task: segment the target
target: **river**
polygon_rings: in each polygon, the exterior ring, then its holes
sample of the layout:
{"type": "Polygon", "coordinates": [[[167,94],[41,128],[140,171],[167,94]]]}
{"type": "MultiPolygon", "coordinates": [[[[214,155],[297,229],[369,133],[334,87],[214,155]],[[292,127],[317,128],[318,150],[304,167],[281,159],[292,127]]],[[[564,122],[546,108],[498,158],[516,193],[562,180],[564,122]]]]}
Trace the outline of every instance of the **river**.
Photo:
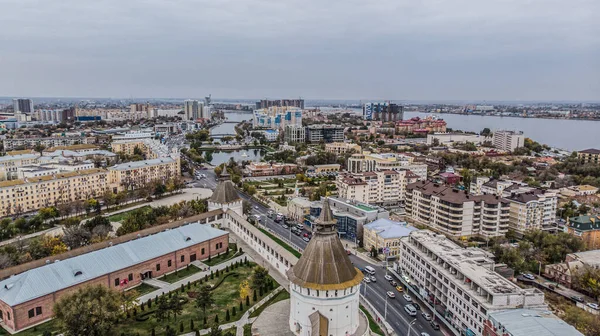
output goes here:
{"type": "Polygon", "coordinates": [[[409,119],[417,116],[423,118],[430,116],[434,116],[443,119],[447,122],[447,127],[456,130],[460,130],[474,132],[480,132],[486,127],[493,131],[498,130],[514,130],[523,131],[525,136],[537,142],[558,148],[573,151],[600,147],[600,121],[549,119],[505,117],[485,116],[450,114],[439,114],[416,112],[405,112],[404,119],[409,119]]]}
{"type": "MultiPolygon", "coordinates": [[[[211,134],[229,134],[236,135],[235,128],[235,123],[224,123],[210,129],[211,134]]],[[[231,121],[240,122],[247,120],[252,120],[252,113],[230,112],[225,111],[225,116],[227,121],[231,121]]]]}

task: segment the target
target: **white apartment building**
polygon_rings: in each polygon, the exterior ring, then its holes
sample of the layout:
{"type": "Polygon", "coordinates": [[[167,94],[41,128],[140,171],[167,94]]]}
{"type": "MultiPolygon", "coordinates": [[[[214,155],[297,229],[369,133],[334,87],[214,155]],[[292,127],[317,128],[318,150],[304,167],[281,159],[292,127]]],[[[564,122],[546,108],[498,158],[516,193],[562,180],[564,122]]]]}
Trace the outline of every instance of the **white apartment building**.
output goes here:
{"type": "Polygon", "coordinates": [[[360,153],[361,152],[361,148],[358,144],[341,142],[335,142],[331,143],[327,143],[325,146],[325,151],[337,154],[343,154],[348,152],[353,151],[356,153],[360,153]]]}
{"type": "Polygon", "coordinates": [[[25,153],[27,154],[8,155],[0,156],[0,180],[9,180],[18,178],[18,168],[24,166],[37,164],[40,157],[39,153],[25,153]]]}
{"type": "Polygon", "coordinates": [[[352,173],[371,172],[375,171],[392,170],[398,171],[405,170],[409,170],[419,176],[419,180],[425,180],[427,177],[427,164],[417,164],[413,162],[414,158],[410,156],[395,153],[375,154],[369,152],[365,152],[362,154],[354,154],[348,159],[347,166],[347,170],[352,173]]]}
{"type": "Polygon", "coordinates": [[[401,248],[400,257],[396,265],[410,281],[419,287],[419,292],[426,301],[441,305],[446,312],[446,317],[461,334],[482,336],[485,322],[491,313],[503,310],[522,308],[545,308],[543,292],[535,288],[523,289],[494,271],[493,254],[477,248],[462,248],[442,235],[434,233],[428,230],[412,231],[408,237],[401,238],[401,248]]]}
{"type": "Polygon", "coordinates": [[[338,189],[338,194],[340,198],[378,205],[398,205],[404,201],[405,190],[407,185],[417,181],[419,177],[408,170],[387,170],[385,171],[377,171],[365,172],[361,174],[349,174],[339,175],[336,181],[336,185],[338,189]]]}
{"type": "Polygon", "coordinates": [[[406,215],[416,222],[433,228],[446,234],[456,237],[465,237],[477,235],[487,237],[501,236],[505,235],[509,227],[509,214],[510,206],[508,200],[495,195],[472,195],[448,185],[439,184],[429,181],[420,181],[406,186],[405,205],[406,215]]]}
{"type": "Polygon", "coordinates": [[[522,234],[530,230],[534,230],[551,229],[556,221],[557,202],[558,198],[556,194],[549,192],[544,193],[542,190],[537,189],[526,193],[515,194],[507,198],[510,202],[509,226],[518,233],[522,234]]]}
{"type": "Polygon", "coordinates": [[[79,144],[87,144],[88,139],[84,136],[76,136],[72,137],[56,137],[34,138],[22,138],[4,139],[3,141],[4,151],[10,151],[15,150],[21,148],[25,149],[29,149],[34,147],[39,144],[44,146],[47,148],[62,146],[69,146],[79,144]]]}
{"type": "Polygon", "coordinates": [[[524,147],[524,142],[525,136],[524,138],[523,132],[507,131],[497,131],[493,133],[493,138],[492,142],[494,147],[500,150],[511,152],[520,147],[524,147]]]}

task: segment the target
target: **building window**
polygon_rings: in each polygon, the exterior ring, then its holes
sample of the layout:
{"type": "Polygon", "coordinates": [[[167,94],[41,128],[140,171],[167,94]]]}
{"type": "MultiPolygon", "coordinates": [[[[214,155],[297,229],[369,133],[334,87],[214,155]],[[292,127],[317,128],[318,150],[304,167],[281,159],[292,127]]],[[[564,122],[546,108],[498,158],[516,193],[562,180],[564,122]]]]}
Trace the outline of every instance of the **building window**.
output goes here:
{"type": "Polygon", "coordinates": [[[35,312],[36,316],[39,315],[43,314],[42,313],[42,307],[40,306],[41,307],[36,307],[35,310],[36,310],[35,312]]]}
{"type": "Polygon", "coordinates": [[[160,264],[156,264],[156,271],[160,271],[160,264]]]}
{"type": "Polygon", "coordinates": [[[34,313],[34,309],[30,309],[28,312],[28,316],[29,318],[33,318],[35,316],[34,313]]]}
{"type": "Polygon", "coordinates": [[[205,253],[205,248],[202,248],[201,250],[201,254],[204,255],[205,253]]]}
{"type": "Polygon", "coordinates": [[[128,281],[132,281],[133,279],[133,275],[131,272],[128,276],[128,281]]]}
{"type": "Polygon", "coordinates": [[[167,265],[169,267],[171,267],[172,263],[172,261],[170,260],[168,260],[167,265]]]}
{"type": "Polygon", "coordinates": [[[120,280],[119,278],[116,278],[114,281],[115,286],[119,286],[120,280]]]}
{"type": "Polygon", "coordinates": [[[184,254],[183,256],[182,254],[180,259],[182,263],[183,261],[184,263],[185,258],[184,254]]]}

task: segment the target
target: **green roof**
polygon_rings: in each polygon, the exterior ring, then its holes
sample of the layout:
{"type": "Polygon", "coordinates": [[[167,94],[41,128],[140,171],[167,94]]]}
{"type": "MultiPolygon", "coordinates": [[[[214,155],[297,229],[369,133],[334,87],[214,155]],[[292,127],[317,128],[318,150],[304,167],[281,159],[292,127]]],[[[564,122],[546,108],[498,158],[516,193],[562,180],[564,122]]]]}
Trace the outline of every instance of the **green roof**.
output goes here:
{"type": "Polygon", "coordinates": [[[360,204],[356,204],[355,206],[360,209],[366,211],[375,211],[376,209],[377,208],[370,207],[366,205],[360,204]]]}
{"type": "Polygon", "coordinates": [[[580,215],[582,216],[573,217],[569,218],[568,226],[575,230],[581,231],[596,230],[600,230],[600,216],[598,215],[591,216],[587,215],[580,215]]]}

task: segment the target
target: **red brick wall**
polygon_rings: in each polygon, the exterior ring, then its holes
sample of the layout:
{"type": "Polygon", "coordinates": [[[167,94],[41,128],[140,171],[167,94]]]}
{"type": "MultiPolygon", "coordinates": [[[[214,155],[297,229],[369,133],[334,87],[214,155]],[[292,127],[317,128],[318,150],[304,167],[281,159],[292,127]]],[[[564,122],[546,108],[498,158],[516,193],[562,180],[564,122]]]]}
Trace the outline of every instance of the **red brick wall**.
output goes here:
{"type": "Polygon", "coordinates": [[[12,308],[0,300],[0,308],[3,312],[4,322],[8,327],[14,330],[21,330],[53,316],[53,304],[65,295],[76,291],[83,286],[100,284],[105,285],[112,289],[121,290],[137,286],[141,283],[141,273],[148,270],[152,271],[152,277],[155,278],[174,271],[179,268],[187,266],[190,262],[190,256],[195,253],[197,260],[204,260],[208,258],[209,254],[213,257],[226,251],[228,247],[228,234],[224,235],[202,243],[194,245],[160,257],[88,281],[30,301],[16,306],[12,308]],[[122,286],[115,286],[114,282],[116,278],[123,279],[128,279],[129,274],[133,274],[133,280],[122,286]],[[42,307],[42,314],[29,318],[28,311],[33,308],[35,313],[35,307],[42,307]],[[7,312],[11,313],[11,319],[7,320],[7,312]],[[156,264],[160,264],[160,271],[156,270],[156,264]],[[217,248],[218,243],[222,243],[222,248],[217,248]],[[168,267],[168,260],[171,260],[171,267],[168,267]],[[181,263],[181,256],[185,258],[181,263]],[[201,253],[204,247],[204,254],[201,253]]]}

